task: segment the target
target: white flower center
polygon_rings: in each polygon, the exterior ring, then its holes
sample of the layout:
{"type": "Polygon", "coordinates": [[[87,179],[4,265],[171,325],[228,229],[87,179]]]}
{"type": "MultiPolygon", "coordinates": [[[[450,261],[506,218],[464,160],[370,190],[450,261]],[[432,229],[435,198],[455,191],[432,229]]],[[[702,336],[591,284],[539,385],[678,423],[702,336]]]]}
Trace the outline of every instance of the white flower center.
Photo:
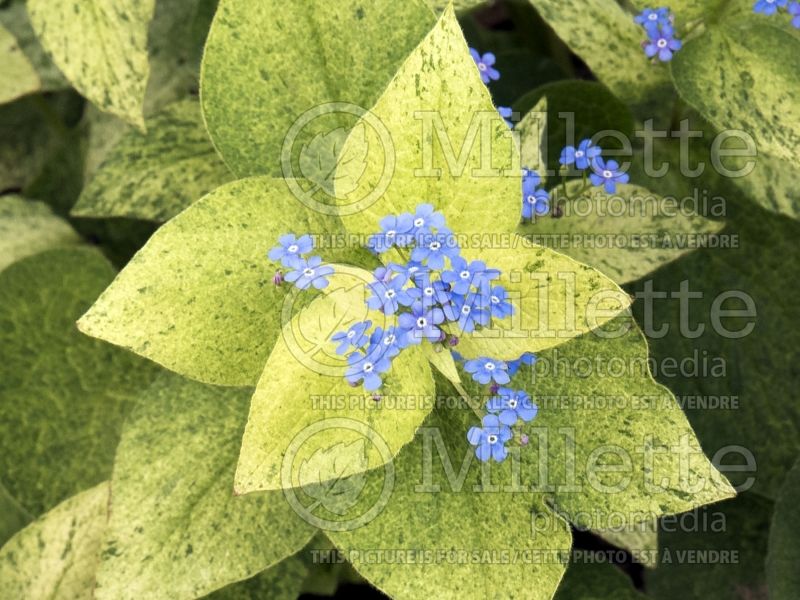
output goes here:
{"type": "Polygon", "coordinates": [[[363,371],[366,373],[371,373],[374,369],[373,363],[369,362],[368,362],[364,364],[363,371]]]}
{"type": "Polygon", "coordinates": [[[303,273],[305,277],[311,277],[313,276],[315,272],[314,269],[310,268],[305,268],[307,269],[304,269],[303,273]]]}
{"type": "Polygon", "coordinates": [[[384,344],[388,346],[394,344],[397,337],[393,334],[389,334],[384,340],[384,344]]]}
{"type": "Polygon", "coordinates": [[[498,436],[493,434],[489,434],[491,435],[487,436],[487,441],[489,444],[493,444],[497,443],[498,439],[498,436]]]}
{"type": "Polygon", "coordinates": [[[495,364],[492,362],[487,362],[486,364],[485,362],[484,368],[489,371],[493,371],[495,368],[495,364]]]}
{"type": "Polygon", "coordinates": [[[431,286],[427,287],[426,287],[423,292],[425,296],[431,297],[434,295],[434,291],[433,287],[429,287],[431,286]]]}
{"type": "Polygon", "coordinates": [[[501,301],[500,300],[497,296],[492,295],[490,298],[490,299],[493,304],[497,304],[501,301]]]}
{"type": "MultiPolygon", "coordinates": [[[[648,17],[648,19],[652,21],[656,21],[658,18],[658,14],[656,13],[651,13],[648,17]]],[[[767,1],[771,1],[773,0],[769,0],[767,1]]]]}
{"type": "Polygon", "coordinates": [[[441,248],[441,243],[437,242],[439,241],[435,241],[430,243],[429,248],[430,250],[437,251],[441,248]]]}
{"type": "Polygon", "coordinates": [[[508,405],[511,410],[512,408],[512,410],[516,408],[518,404],[518,402],[517,400],[512,398],[508,401],[508,405]]]}
{"type": "Polygon", "coordinates": [[[658,40],[657,45],[660,48],[666,48],[668,43],[666,39],[662,38],[658,40]]]}
{"type": "Polygon", "coordinates": [[[423,317],[419,317],[421,318],[418,318],[416,323],[418,328],[423,328],[427,326],[427,321],[428,320],[423,317]]]}
{"type": "Polygon", "coordinates": [[[386,237],[391,238],[395,237],[396,233],[396,231],[394,230],[390,230],[385,233],[386,237]]]}
{"type": "Polygon", "coordinates": [[[395,298],[396,294],[395,290],[388,290],[385,294],[385,298],[390,299],[391,299],[395,298]]]}
{"type": "Polygon", "coordinates": [[[532,195],[529,195],[526,199],[528,203],[533,204],[537,203],[536,202],[536,197],[532,195]]]}
{"type": "Polygon", "coordinates": [[[354,338],[356,334],[355,331],[349,331],[347,334],[347,338],[350,339],[354,338]]]}
{"type": "Polygon", "coordinates": [[[422,218],[418,218],[413,221],[414,226],[418,228],[423,226],[425,224],[425,220],[422,218]]]}
{"type": "Polygon", "coordinates": [[[575,157],[577,158],[581,158],[584,156],[584,152],[579,150],[575,152],[575,157]]]}
{"type": "Polygon", "coordinates": [[[461,271],[459,275],[462,280],[466,280],[469,279],[470,275],[470,272],[466,270],[462,271],[461,271]]]}
{"type": "Polygon", "coordinates": [[[488,68],[487,67],[485,63],[481,62],[479,62],[478,65],[479,70],[484,71],[488,68]]]}
{"type": "Polygon", "coordinates": [[[611,179],[613,176],[613,172],[609,170],[604,170],[603,173],[603,177],[606,179],[611,179]]]}
{"type": "Polygon", "coordinates": [[[471,311],[471,307],[467,306],[463,306],[461,310],[462,314],[466,315],[470,314],[471,311]]]}
{"type": "Polygon", "coordinates": [[[286,249],[291,253],[297,253],[299,249],[298,245],[296,244],[292,244],[286,249]]]}

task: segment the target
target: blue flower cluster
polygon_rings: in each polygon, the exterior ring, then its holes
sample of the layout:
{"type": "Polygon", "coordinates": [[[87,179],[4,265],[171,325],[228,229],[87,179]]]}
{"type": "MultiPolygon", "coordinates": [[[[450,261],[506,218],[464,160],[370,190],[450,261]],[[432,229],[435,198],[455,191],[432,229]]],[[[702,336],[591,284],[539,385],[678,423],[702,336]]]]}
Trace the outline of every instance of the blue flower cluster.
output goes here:
{"type": "MultiPolygon", "coordinates": [[[[467,438],[470,444],[475,446],[475,455],[479,460],[484,462],[492,459],[501,463],[507,456],[506,443],[514,437],[512,428],[520,422],[530,422],[535,418],[538,412],[538,408],[525,391],[502,387],[493,388],[494,395],[489,399],[486,405],[487,414],[482,417],[481,427],[473,426],[467,431],[467,438]]],[[[520,444],[525,446],[528,437],[520,432],[520,444]]],[[[479,359],[485,369],[487,359],[479,359]]],[[[489,364],[495,364],[489,360],[489,364]]]]}
{"type": "Polygon", "coordinates": [[[500,270],[489,268],[482,260],[468,261],[462,257],[460,248],[454,235],[446,226],[444,216],[427,203],[416,207],[414,214],[387,215],[380,222],[380,232],[370,236],[367,246],[378,255],[393,250],[406,261],[375,269],[373,281],[366,286],[369,293],[366,303],[369,308],[389,316],[396,315],[396,325],[371,330],[371,321],[356,323],[348,331],[335,333],[331,339],[338,344],[336,352],[341,355],[349,353],[347,358],[349,367],[344,376],[352,386],[362,383],[367,391],[377,390],[382,384],[381,375],[390,369],[392,359],[408,346],[420,344],[423,340],[452,347],[458,343],[457,335],[448,335],[443,329],[444,324],[451,323],[459,333],[470,333],[481,327],[487,326],[492,318],[503,319],[513,314],[514,310],[505,288],[492,282],[500,276],[500,270]]]}
{"type": "Polygon", "coordinates": [[[335,271],[332,267],[322,264],[322,258],[318,256],[303,257],[310,252],[314,246],[312,237],[306,234],[298,238],[291,232],[280,236],[278,245],[270,250],[268,254],[269,259],[280,263],[289,270],[284,277],[279,269],[273,278],[274,284],[279,285],[285,280],[293,284],[300,289],[306,289],[310,287],[317,289],[324,289],[329,283],[327,278],[335,271]]]}
{"type": "MultiPolygon", "coordinates": [[[[538,408],[526,392],[501,386],[510,382],[510,378],[516,374],[522,365],[532,366],[538,360],[534,353],[526,353],[514,361],[505,361],[484,357],[465,361],[461,355],[453,351],[454,360],[464,363],[464,370],[471,375],[474,380],[483,385],[490,385],[489,391],[492,396],[486,404],[486,413],[481,420],[481,427],[471,427],[467,433],[468,442],[475,447],[475,455],[481,461],[485,462],[491,459],[501,463],[507,455],[506,443],[514,437],[513,427],[520,421],[529,423],[537,416],[538,408]]],[[[528,443],[528,436],[519,431],[519,443],[523,446],[528,443]]]]}
{"type": "Polygon", "coordinates": [[[757,0],[754,5],[753,9],[755,13],[762,14],[769,16],[776,14],[779,8],[785,8],[788,14],[792,17],[791,24],[796,28],[800,29],[800,2],[796,1],[790,2],[787,0],[757,0]]]}
{"type": "Polygon", "coordinates": [[[657,58],[664,63],[671,60],[675,51],[681,50],[682,42],[676,38],[674,27],[674,17],[667,8],[645,9],[633,19],[644,28],[649,38],[642,44],[647,58],[657,58]]]}
{"type": "MultiPolygon", "coordinates": [[[[588,139],[583,139],[577,147],[567,146],[562,151],[558,162],[564,167],[573,167],[580,171],[584,171],[584,178],[588,173],[588,179],[591,185],[604,188],[609,195],[617,192],[617,184],[628,183],[630,179],[629,175],[621,170],[619,164],[613,160],[606,161],[601,157],[602,149],[594,144],[588,139]]],[[[550,210],[550,193],[541,187],[542,181],[538,173],[528,169],[524,169],[522,179],[522,218],[529,220],[547,214],[550,210]]]]}

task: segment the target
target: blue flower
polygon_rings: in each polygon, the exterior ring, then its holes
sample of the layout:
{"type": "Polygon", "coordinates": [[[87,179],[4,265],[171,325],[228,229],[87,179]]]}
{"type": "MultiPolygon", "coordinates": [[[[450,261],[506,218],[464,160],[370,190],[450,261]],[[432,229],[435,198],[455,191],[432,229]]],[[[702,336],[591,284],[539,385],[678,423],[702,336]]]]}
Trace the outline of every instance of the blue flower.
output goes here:
{"type": "Polygon", "coordinates": [[[385,282],[389,281],[392,277],[394,272],[390,263],[389,267],[382,266],[378,267],[373,271],[373,275],[377,281],[385,282]]]}
{"type": "Polygon", "coordinates": [[[507,290],[501,286],[496,286],[491,289],[489,297],[489,307],[492,317],[503,319],[514,314],[514,307],[508,299],[507,290]]]}
{"type": "Polygon", "coordinates": [[[664,8],[650,9],[648,8],[643,10],[640,14],[635,17],[634,21],[644,27],[649,32],[656,31],[662,26],[671,24],[672,19],[668,8],[664,8]]]}
{"type": "Polygon", "coordinates": [[[589,168],[594,159],[600,156],[602,150],[600,147],[592,145],[591,139],[585,139],[580,142],[578,147],[568,146],[563,149],[559,160],[562,165],[569,165],[574,164],[579,169],[584,170],[589,168]]]}
{"type": "Polygon", "coordinates": [[[405,213],[398,216],[390,215],[385,217],[380,221],[380,225],[382,233],[371,236],[368,245],[371,248],[380,253],[386,252],[394,246],[405,247],[414,241],[411,232],[413,225],[413,218],[409,213],[405,213]]]}
{"type": "Polygon", "coordinates": [[[296,267],[302,260],[301,255],[308,253],[313,249],[313,241],[310,235],[303,235],[298,240],[294,234],[283,234],[279,239],[279,245],[271,249],[268,254],[269,260],[279,261],[286,267],[296,267]]]}
{"type": "Polygon", "coordinates": [[[429,271],[422,263],[414,261],[410,261],[405,264],[390,263],[388,266],[388,270],[392,272],[404,277],[410,281],[416,281],[429,271]]]}
{"type": "MultiPolygon", "coordinates": [[[[431,307],[437,304],[447,307],[450,303],[452,295],[449,286],[441,280],[431,281],[427,272],[418,277],[416,285],[408,290],[408,295],[415,301],[421,302],[424,307],[431,307]]],[[[448,320],[454,320],[445,309],[445,315],[448,320]]]]}
{"type": "Polygon", "coordinates": [[[675,51],[680,50],[682,46],[682,42],[674,37],[672,26],[666,25],[662,27],[660,32],[654,32],[644,47],[645,53],[648,58],[652,58],[656,56],[663,62],[667,62],[671,60],[675,51]]]}
{"type": "Polygon", "coordinates": [[[788,0],[757,0],[755,3],[753,8],[754,12],[766,15],[772,15],[776,13],[779,7],[785,7],[788,0]]]}
{"type": "Polygon", "coordinates": [[[536,416],[539,408],[533,403],[527,393],[522,390],[514,390],[503,387],[498,390],[499,395],[491,398],[487,404],[487,410],[491,413],[498,414],[499,420],[503,425],[512,426],[516,423],[518,419],[524,422],[531,422],[536,416]]]}
{"type": "Polygon", "coordinates": [[[404,276],[399,275],[388,281],[376,281],[371,283],[367,286],[372,295],[366,301],[367,306],[373,310],[380,310],[387,315],[394,315],[398,310],[400,305],[404,306],[408,306],[412,304],[413,300],[404,288],[407,281],[404,276]]]}
{"type": "Polygon", "coordinates": [[[597,159],[593,166],[593,172],[590,176],[591,183],[595,186],[604,186],[606,193],[611,194],[615,193],[617,188],[617,183],[627,183],[629,180],[629,175],[620,171],[618,163],[612,159],[605,163],[602,159],[597,159]]]}
{"type": "Polygon", "coordinates": [[[485,462],[491,458],[498,462],[503,461],[507,455],[507,451],[505,447],[505,443],[512,438],[512,433],[509,427],[502,424],[497,416],[492,414],[486,414],[482,420],[482,427],[471,427],[467,434],[467,439],[471,445],[476,446],[475,451],[475,455],[480,461],[485,462]]]}
{"type": "Polygon", "coordinates": [[[322,261],[321,257],[317,256],[312,256],[308,260],[300,259],[299,263],[294,266],[294,270],[288,272],[285,276],[285,280],[293,284],[300,289],[306,289],[311,286],[317,289],[323,289],[329,284],[327,277],[333,273],[334,269],[327,265],[321,265],[322,261]]]}
{"type": "Polygon", "coordinates": [[[336,352],[339,356],[345,354],[351,347],[359,349],[368,343],[370,337],[365,333],[372,325],[371,321],[367,320],[368,321],[356,323],[345,332],[337,332],[331,338],[332,341],[339,344],[336,352]]]}
{"type": "Polygon", "coordinates": [[[524,178],[522,188],[523,203],[522,204],[522,217],[526,219],[531,219],[535,216],[541,216],[547,214],[549,210],[549,195],[547,191],[543,189],[537,189],[535,179],[531,178],[524,178]]]}
{"type": "Polygon", "coordinates": [[[415,237],[424,236],[432,234],[434,229],[438,229],[444,227],[445,223],[445,217],[440,213],[436,211],[432,204],[421,204],[416,207],[412,222],[412,233],[415,237]]]}
{"type": "Polygon", "coordinates": [[[532,366],[538,359],[535,354],[526,352],[519,358],[508,362],[508,370],[510,375],[514,376],[522,365],[532,366]]]}
{"type": "Polygon", "coordinates": [[[501,385],[508,383],[510,380],[507,370],[508,368],[505,362],[484,357],[470,360],[465,363],[465,370],[472,375],[473,379],[482,384],[487,384],[491,381],[501,385]]]}
{"type": "Polygon", "coordinates": [[[391,361],[387,356],[380,357],[375,360],[359,351],[355,352],[348,356],[348,364],[350,365],[345,374],[345,379],[352,385],[356,385],[362,380],[365,390],[370,391],[376,390],[381,387],[382,381],[380,374],[386,372],[391,366],[391,361]]]}
{"type": "Polygon", "coordinates": [[[500,276],[500,271],[496,269],[489,269],[483,261],[473,261],[468,264],[466,260],[460,257],[454,257],[451,261],[451,269],[443,272],[441,277],[444,282],[450,284],[453,293],[461,295],[467,294],[473,286],[480,289],[492,280],[500,276]]]}
{"type": "Polygon", "coordinates": [[[367,356],[374,360],[383,357],[390,359],[398,355],[404,346],[404,341],[398,337],[398,330],[393,326],[388,326],[385,330],[380,327],[376,328],[370,337],[370,345],[367,351],[367,356]]]}
{"type": "Polygon", "coordinates": [[[398,320],[399,327],[404,333],[404,342],[408,344],[419,344],[423,339],[427,339],[434,343],[442,338],[442,331],[438,326],[445,320],[445,316],[441,308],[436,307],[432,308],[427,308],[420,302],[415,302],[411,307],[410,313],[403,313],[399,315],[398,320]]]}
{"type": "Polygon", "coordinates": [[[523,188],[526,184],[535,189],[541,184],[541,178],[537,171],[528,169],[522,169],[523,188]]]}
{"type": "Polygon", "coordinates": [[[791,23],[794,27],[800,29],[800,2],[792,2],[788,7],[788,13],[793,16],[791,23]]]}
{"type": "Polygon", "coordinates": [[[497,80],[500,78],[500,74],[493,66],[496,61],[496,56],[491,52],[480,55],[478,51],[470,47],[469,51],[479,71],[480,76],[484,84],[488,84],[492,80],[497,80]]]}
{"type": "Polygon", "coordinates": [[[457,320],[457,325],[463,333],[470,333],[475,330],[476,325],[486,326],[490,320],[490,314],[487,308],[487,303],[485,297],[481,294],[472,292],[466,296],[458,296],[453,299],[453,307],[454,317],[450,320],[457,320]]]}
{"type": "Polygon", "coordinates": [[[454,258],[460,254],[460,249],[455,238],[449,230],[442,228],[435,234],[421,235],[417,240],[417,245],[412,251],[411,256],[412,260],[423,263],[433,269],[443,269],[445,262],[445,258],[454,258]]]}
{"type": "Polygon", "coordinates": [[[515,123],[510,119],[514,116],[513,109],[510,107],[498,106],[497,109],[498,112],[508,127],[513,129],[515,123]]]}

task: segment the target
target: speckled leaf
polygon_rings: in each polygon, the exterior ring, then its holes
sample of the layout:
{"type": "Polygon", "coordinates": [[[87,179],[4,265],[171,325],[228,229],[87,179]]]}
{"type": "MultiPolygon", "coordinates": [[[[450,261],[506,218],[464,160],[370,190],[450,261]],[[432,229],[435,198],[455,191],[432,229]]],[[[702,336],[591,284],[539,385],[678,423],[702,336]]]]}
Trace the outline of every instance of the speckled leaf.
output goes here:
{"type": "Polygon", "coordinates": [[[32,25],[43,45],[57,65],[73,86],[98,107],[114,114],[139,127],[144,127],[143,104],[149,69],[147,50],[148,29],[154,10],[155,0],[121,0],[111,4],[94,0],[79,2],[75,0],[28,0],[27,5],[32,25]]]}
{"type": "MultiPolygon", "coordinates": [[[[728,482],[712,465],[703,453],[687,419],[671,392],[654,381],[647,366],[648,348],[644,337],[630,317],[620,317],[599,331],[586,334],[567,344],[541,353],[534,369],[523,367],[512,380],[511,388],[526,390],[540,407],[536,419],[520,429],[530,436],[530,443],[521,454],[522,482],[548,488],[552,503],[560,514],[580,528],[602,530],[655,519],[664,515],[681,513],[702,505],[730,498],[734,493],[728,482]]],[[[462,379],[474,394],[484,394],[468,376],[462,373],[462,379]]]]}
{"type": "Polygon", "coordinates": [[[78,243],[81,239],[66,221],[54,215],[44,203],[25,199],[16,195],[0,196],[0,271],[15,261],[55,246],[78,243]]]}
{"type": "MultiPolygon", "coordinates": [[[[281,174],[281,149],[290,126],[306,111],[329,102],[345,102],[367,109],[373,104],[409,52],[431,27],[433,16],[422,0],[389,3],[379,0],[310,0],[300,3],[287,3],[276,0],[253,2],[246,0],[222,0],[210,32],[203,62],[201,82],[203,111],[212,139],[228,165],[238,175],[281,174]]],[[[305,127],[297,145],[310,141],[317,133],[331,131],[311,122],[305,127]]]]}
{"type": "Polygon", "coordinates": [[[245,581],[230,585],[207,596],[208,600],[297,600],[309,571],[303,559],[299,556],[295,555],[280,562],[259,574],[245,581]]]}
{"type": "Polygon", "coordinates": [[[432,397],[434,388],[429,365],[420,347],[409,348],[393,359],[391,369],[384,376],[379,401],[361,387],[351,387],[344,377],[347,367],[346,357],[335,354],[336,344],[330,341],[332,334],[346,329],[358,321],[371,320],[374,326],[387,327],[394,319],[365,307],[367,272],[359,276],[343,276],[331,282],[328,293],[312,302],[286,324],[267,362],[253,398],[236,474],[235,488],[238,493],[322,484],[381,466],[407,443],[433,406],[424,399],[432,397]],[[365,443],[372,430],[387,446],[383,454],[375,443],[365,443]],[[295,448],[291,443],[301,432],[310,433],[306,442],[295,448]],[[331,419],[339,419],[351,425],[326,428],[331,419]],[[402,397],[416,400],[410,406],[402,403],[402,397]],[[291,463],[283,463],[286,454],[291,452],[291,463]]]}
{"type": "MultiPolygon", "coordinates": [[[[698,250],[659,270],[652,277],[652,290],[673,295],[671,299],[653,300],[650,313],[651,349],[655,365],[661,366],[656,377],[686,402],[686,413],[707,452],[712,453],[731,445],[741,446],[751,452],[759,470],[752,489],[773,499],[797,456],[797,441],[800,437],[800,399],[797,386],[794,350],[800,343],[796,322],[800,319],[800,306],[786,288],[798,279],[800,223],[760,209],[752,203],[734,209],[731,203],[726,229],[721,233],[736,241],[736,247],[698,250]],[[680,325],[681,300],[676,297],[684,280],[685,290],[702,294],[702,299],[691,299],[688,323],[680,325]],[[731,309],[752,317],[724,314],[731,309]],[[719,409],[707,409],[706,402],[717,403],[719,409]],[[692,334],[681,333],[688,327],[692,334]]],[[[646,325],[646,301],[633,304],[637,319],[646,325]]],[[[736,485],[746,481],[753,473],[741,472],[728,475],[736,485]]],[[[642,294],[646,280],[632,287],[632,293],[642,294]]]]}
{"type": "Polygon", "coordinates": [[[8,102],[26,94],[36,91],[40,88],[41,82],[33,66],[25,55],[13,34],[0,24],[0,60],[3,64],[3,71],[0,77],[0,103],[8,102]]]}
{"type": "Polygon", "coordinates": [[[785,160],[762,154],[753,159],[731,159],[729,168],[734,169],[744,168],[747,162],[754,159],[755,165],[752,171],[747,176],[731,179],[750,199],[768,210],[786,215],[795,219],[800,219],[800,188],[796,184],[796,179],[794,171],[795,165],[794,160],[785,160]]]}
{"type": "Polygon", "coordinates": [[[18,191],[24,188],[37,178],[58,148],[61,141],[58,132],[45,120],[44,113],[54,112],[63,118],[69,111],[73,103],[66,92],[46,96],[38,95],[26,96],[12,103],[0,106],[0,191],[18,191]]]}
{"type": "MultiPolygon", "coordinates": [[[[674,204],[675,217],[664,214],[668,205],[664,199],[643,187],[631,185],[620,185],[616,194],[608,195],[600,188],[592,188],[577,199],[567,203],[564,217],[554,219],[549,215],[521,225],[519,232],[534,243],[553,248],[597,269],[621,284],[636,280],[689,252],[708,244],[710,239],[723,228],[724,223],[686,214],[674,204]]],[[[568,193],[573,197],[582,184],[580,180],[567,185],[568,193]]]]}
{"type": "Polygon", "coordinates": [[[108,477],[122,422],[139,390],[154,376],[155,369],[144,361],[116,348],[81,335],[73,323],[112,279],[115,271],[96,249],[75,247],[49,250],[14,263],[0,273],[0,441],[0,480],[25,509],[35,515],[44,512],[65,498],[108,477]]]}
{"type": "Polygon", "coordinates": [[[766,567],[767,580],[771,600],[790,600],[800,597],[800,574],[796,567],[800,561],[800,544],[797,539],[800,534],[800,515],[797,510],[800,502],[800,461],[789,471],[776,501],[770,529],[766,567]]]}
{"type": "Polygon", "coordinates": [[[675,524],[672,531],[660,534],[659,567],[645,572],[645,583],[649,597],[659,600],[672,600],[679,598],[713,600],[761,600],[772,597],[772,590],[767,589],[764,566],[764,559],[767,552],[767,538],[773,503],[756,494],[745,493],[734,499],[697,510],[684,517],[683,525],[675,524]]]}
{"type": "Polygon", "coordinates": [[[95,599],[190,599],[253,576],[302,548],[312,537],[314,530],[297,517],[280,492],[237,497],[232,494],[233,476],[250,394],[249,390],[213,387],[165,373],[143,393],[124,428],[113,471],[110,526],[105,538],[95,599]]]}
{"type": "MultiPolygon", "coordinates": [[[[550,600],[563,574],[571,544],[571,535],[566,523],[550,511],[541,494],[532,494],[524,488],[512,493],[503,489],[477,490],[489,478],[481,479],[481,470],[466,439],[466,431],[475,417],[469,409],[453,405],[449,399],[459,397],[442,379],[437,378],[437,394],[448,401],[433,411],[413,443],[406,446],[394,460],[395,482],[390,502],[380,514],[364,526],[347,531],[328,531],[327,536],[348,556],[353,553],[353,565],[368,581],[392,597],[405,599],[452,598],[476,599],[525,597],[531,600],[550,600]],[[405,564],[396,564],[392,558],[405,557],[405,564]],[[532,531],[533,522],[540,523],[540,529],[532,531]],[[442,467],[449,460],[452,471],[442,467]]],[[[368,473],[368,483],[355,514],[364,513],[379,496],[384,484],[384,475],[380,470],[368,473]]],[[[511,460],[492,467],[491,484],[511,485],[511,460]]]]}
{"type": "Polygon", "coordinates": [[[161,221],[169,219],[210,191],[233,178],[216,153],[206,133],[196,100],[186,100],[170,106],[147,122],[147,133],[131,130],[117,143],[87,186],[72,211],[74,216],[95,217],[125,217],[161,221]]]}
{"type": "Polygon", "coordinates": [[[672,73],[675,84],[681,96],[720,130],[732,129],[743,130],[755,138],[759,151],[782,159],[793,160],[800,141],[800,74],[796,69],[786,68],[800,53],[800,40],[777,28],[764,24],[742,21],[712,27],[704,34],[688,42],[676,56],[672,64],[672,73]]]}
{"type": "Polygon", "coordinates": [[[95,579],[95,571],[100,551],[102,534],[106,526],[108,510],[109,484],[104,482],[63,502],[16,534],[0,551],[0,597],[12,599],[91,600],[95,579]]]}
{"type": "MultiPolygon", "coordinates": [[[[610,92],[607,87],[597,81],[564,80],[549,83],[536,88],[515,101],[512,108],[525,116],[515,129],[519,130],[524,157],[526,147],[541,142],[546,148],[547,169],[557,172],[560,167],[559,159],[563,148],[568,145],[574,146],[583,139],[592,138],[606,150],[615,150],[622,147],[617,136],[622,135],[634,140],[634,119],[629,107],[610,92]],[[545,132],[535,130],[529,131],[523,127],[529,115],[535,115],[541,111],[545,112],[547,127],[545,132]],[[602,132],[613,132],[613,134],[599,137],[602,132]],[[543,132],[547,136],[542,140],[543,132]]],[[[547,182],[550,188],[558,179],[552,178],[547,182]]],[[[544,171],[544,165],[538,170],[542,175],[544,171]]],[[[529,164],[523,160],[523,166],[529,164]]]]}
{"type": "MultiPolygon", "coordinates": [[[[341,225],[334,219],[306,209],[290,194],[283,181],[266,178],[252,178],[228,184],[214,191],[160,228],[79,323],[80,329],[90,335],[121,345],[188,377],[209,383],[229,385],[254,385],[280,332],[282,309],[290,287],[276,287],[270,281],[276,270],[265,255],[282,234],[288,232],[336,236],[344,233],[341,225]]],[[[347,258],[354,251],[340,248],[319,250],[325,259],[347,258]]]]}
{"type": "Polygon", "coordinates": [[[462,247],[463,255],[473,260],[479,259],[502,273],[496,282],[508,290],[516,311],[512,318],[492,321],[488,327],[460,337],[458,351],[466,357],[489,356],[506,360],[515,359],[525,352],[535,352],[561,344],[603,324],[627,308],[632,300],[615,283],[594,269],[552,250],[532,244],[519,236],[510,236],[506,242],[486,247],[462,247]]]}
{"type": "Polygon", "coordinates": [[[645,600],[646,596],[636,590],[628,576],[612,564],[601,562],[602,558],[597,557],[598,562],[589,562],[594,559],[589,551],[584,551],[577,556],[586,558],[578,562],[573,562],[568,565],[566,574],[553,600],[645,600]]]}
{"type": "Polygon", "coordinates": [[[615,0],[530,0],[532,4],[558,35],[578,56],[582,58],[600,80],[620,98],[629,103],[639,103],[668,85],[667,70],[650,64],[641,47],[641,42],[647,38],[641,27],[634,22],[633,15],[623,10],[615,0]]]}
{"type": "Polygon", "coordinates": [[[26,6],[26,0],[8,0],[0,9],[0,23],[14,35],[21,49],[36,71],[40,80],[40,86],[43,91],[52,91],[69,87],[68,83],[58,69],[47,55],[31,25],[26,6]]]}
{"type": "Polygon", "coordinates": [[[148,34],[148,50],[150,69],[144,104],[145,116],[149,116],[176,101],[198,93],[199,87],[200,65],[203,49],[210,25],[216,10],[217,0],[157,0],[153,17],[148,34]]]}
{"type": "MultiPolygon", "coordinates": [[[[708,0],[671,0],[668,4],[669,9],[675,17],[675,21],[679,29],[687,23],[696,19],[708,16],[717,10],[723,8],[727,4],[735,4],[726,0],[716,2],[708,0]]],[[[639,11],[649,8],[654,8],[654,3],[650,0],[632,0],[633,6],[639,11]]],[[[752,11],[752,6],[747,7],[752,11]]]]}
{"type": "Polygon", "coordinates": [[[548,102],[546,97],[542,97],[531,109],[524,112],[522,117],[515,127],[519,135],[520,143],[521,166],[525,169],[533,170],[543,175],[547,169],[543,145],[543,138],[548,129],[548,102]]]}
{"type": "MultiPolygon", "coordinates": [[[[496,111],[487,88],[482,82],[453,11],[449,8],[427,36],[411,54],[370,112],[360,123],[366,124],[367,168],[351,164],[342,165],[337,172],[336,202],[348,231],[368,235],[384,215],[413,210],[420,202],[430,202],[445,214],[449,229],[458,234],[510,233],[519,221],[520,197],[520,172],[519,151],[511,132],[496,111]]],[[[352,144],[363,145],[362,138],[351,134],[345,143],[344,154],[352,144]]]]}
{"type": "Polygon", "coordinates": [[[16,499],[12,497],[6,488],[0,483],[0,548],[4,545],[6,541],[33,519],[33,516],[20,506],[16,499]]]}

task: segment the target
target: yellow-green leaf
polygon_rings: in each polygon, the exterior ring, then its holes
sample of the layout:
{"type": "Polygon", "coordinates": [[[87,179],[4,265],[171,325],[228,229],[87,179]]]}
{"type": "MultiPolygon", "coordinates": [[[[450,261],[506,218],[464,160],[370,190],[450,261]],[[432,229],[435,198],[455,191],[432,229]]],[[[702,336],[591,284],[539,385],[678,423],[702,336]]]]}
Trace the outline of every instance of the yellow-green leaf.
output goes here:
{"type": "Polygon", "coordinates": [[[433,203],[447,218],[448,227],[457,234],[512,232],[519,220],[521,189],[519,149],[512,133],[496,111],[487,88],[482,82],[452,9],[448,9],[433,29],[410,55],[367,116],[361,119],[367,139],[362,140],[361,129],[348,138],[342,154],[347,154],[349,147],[366,145],[368,149],[366,169],[356,162],[341,165],[337,171],[336,204],[348,231],[365,235],[373,232],[382,216],[413,210],[418,203],[433,203]]]}
{"type": "Polygon", "coordinates": [[[95,571],[100,555],[102,536],[107,520],[109,496],[109,482],[104,482],[63,502],[16,534],[0,551],[0,598],[16,599],[91,600],[95,581],[95,571]]]}
{"type": "Polygon", "coordinates": [[[267,361],[253,397],[236,475],[235,488],[239,493],[293,487],[322,485],[334,479],[346,478],[380,466],[391,459],[409,441],[432,407],[433,382],[428,362],[420,347],[409,347],[393,359],[391,369],[384,375],[379,400],[360,386],[350,387],[344,376],[348,366],[345,357],[335,354],[336,344],[330,341],[332,334],[346,329],[358,321],[371,320],[374,327],[393,325],[394,318],[366,309],[364,284],[370,274],[364,272],[361,277],[345,276],[333,280],[325,295],[316,299],[287,323],[267,361]]]}
{"type": "Polygon", "coordinates": [[[33,28],[54,62],[76,89],[98,107],[142,128],[144,127],[143,104],[149,69],[147,48],[148,28],[155,8],[155,0],[121,0],[111,3],[94,0],[28,0],[27,6],[33,28]]]}

